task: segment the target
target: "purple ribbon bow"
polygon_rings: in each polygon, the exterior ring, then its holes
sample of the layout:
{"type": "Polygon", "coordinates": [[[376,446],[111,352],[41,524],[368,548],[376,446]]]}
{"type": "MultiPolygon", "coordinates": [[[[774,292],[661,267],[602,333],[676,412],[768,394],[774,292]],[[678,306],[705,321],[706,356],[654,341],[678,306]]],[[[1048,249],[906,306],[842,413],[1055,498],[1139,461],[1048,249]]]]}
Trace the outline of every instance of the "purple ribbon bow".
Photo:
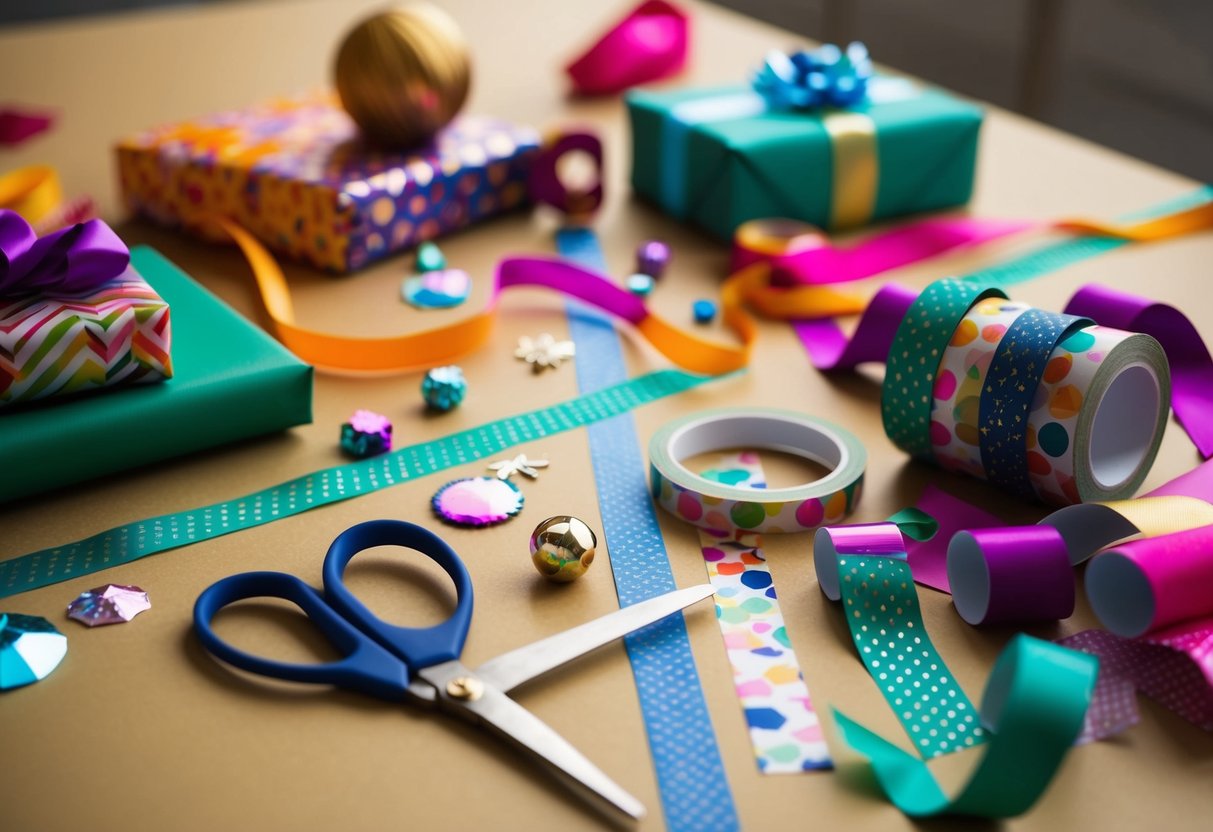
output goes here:
{"type": "Polygon", "coordinates": [[[129,265],[129,250],[109,226],[99,219],[78,223],[39,238],[31,226],[16,211],[0,210],[0,298],[15,297],[38,294],[73,294],[95,289],[123,273],[129,265]]]}

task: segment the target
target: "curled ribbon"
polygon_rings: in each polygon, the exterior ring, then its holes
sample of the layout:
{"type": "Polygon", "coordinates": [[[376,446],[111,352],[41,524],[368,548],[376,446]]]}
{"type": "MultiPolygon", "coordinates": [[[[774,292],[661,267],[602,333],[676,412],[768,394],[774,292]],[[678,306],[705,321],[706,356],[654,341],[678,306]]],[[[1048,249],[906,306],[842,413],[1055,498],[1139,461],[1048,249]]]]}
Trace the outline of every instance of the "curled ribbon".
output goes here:
{"type": "Polygon", "coordinates": [[[39,238],[32,226],[14,211],[0,210],[0,297],[18,297],[35,294],[73,294],[92,290],[120,275],[129,265],[129,250],[104,221],[95,219],[73,225],[39,238]]]}

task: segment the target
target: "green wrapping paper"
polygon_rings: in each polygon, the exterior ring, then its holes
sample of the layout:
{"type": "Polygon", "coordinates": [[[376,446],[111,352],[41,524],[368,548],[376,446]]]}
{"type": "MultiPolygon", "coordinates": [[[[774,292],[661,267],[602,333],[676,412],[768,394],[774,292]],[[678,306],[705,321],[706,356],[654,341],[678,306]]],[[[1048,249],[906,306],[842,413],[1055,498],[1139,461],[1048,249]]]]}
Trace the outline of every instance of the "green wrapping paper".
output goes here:
{"type": "Polygon", "coordinates": [[[971,195],[982,112],[979,108],[935,90],[921,88],[901,79],[879,78],[871,101],[848,111],[768,112],[760,96],[743,87],[657,92],[636,91],[627,96],[633,142],[632,184],[636,192],[680,220],[690,221],[727,240],[741,223],[763,217],[789,217],[831,229],[864,222],[964,204],[971,195]],[[866,116],[874,129],[875,192],[860,199],[868,205],[861,218],[833,216],[836,193],[836,136],[829,119],[843,112],[866,116]]]}
{"type": "Polygon", "coordinates": [[[270,337],[189,278],[153,249],[141,247],[132,250],[132,265],[173,309],[173,378],[159,384],[106,391],[62,402],[5,410],[0,419],[0,502],[36,494],[55,488],[311,421],[312,370],[270,337]]]}

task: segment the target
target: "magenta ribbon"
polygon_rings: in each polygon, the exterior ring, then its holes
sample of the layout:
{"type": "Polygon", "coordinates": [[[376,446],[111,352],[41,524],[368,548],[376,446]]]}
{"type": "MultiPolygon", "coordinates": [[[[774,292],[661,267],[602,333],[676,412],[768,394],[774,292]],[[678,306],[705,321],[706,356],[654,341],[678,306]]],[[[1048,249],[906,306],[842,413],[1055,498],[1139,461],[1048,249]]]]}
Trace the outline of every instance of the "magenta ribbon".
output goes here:
{"type": "Polygon", "coordinates": [[[918,291],[896,284],[887,284],[877,292],[862,315],[852,336],[848,339],[833,318],[809,319],[793,321],[793,327],[808,351],[810,359],[815,367],[825,372],[854,370],[860,363],[885,361],[898,326],[918,295],[918,291]]]}
{"type": "Polygon", "coordinates": [[[497,285],[496,292],[512,286],[542,286],[581,300],[634,325],[638,324],[649,314],[642,299],[608,280],[598,273],[566,260],[541,257],[511,257],[503,260],[498,264],[496,278],[497,285]]]}
{"type": "Polygon", "coordinates": [[[773,269],[775,283],[810,285],[823,285],[857,281],[941,255],[951,250],[984,243],[1033,228],[1036,224],[1020,221],[1007,221],[966,218],[943,218],[913,222],[870,237],[850,246],[832,246],[822,234],[821,245],[800,247],[786,254],[769,256],[745,247],[735,239],[731,267],[734,271],[758,261],[768,262],[773,269]]]}
{"type": "Polygon", "coordinates": [[[1213,410],[1213,358],[1193,324],[1176,308],[1135,295],[1096,285],[1088,285],[1079,290],[1066,305],[1065,312],[1092,318],[1101,325],[1151,335],[1162,345],[1171,367],[1172,381],[1172,406],[1175,416],[1205,459],[1213,457],[1213,421],[1209,417],[1213,410]]]}
{"type": "Polygon", "coordinates": [[[0,298],[42,294],[64,295],[90,291],[122,274],[129,265],[129,249],[104,222],[96,219],[70,226],[39,238],[33,228],[16,211],[0,210],[0,298]]]}
{"type": "Polygon", "coordinates": [[[571,78],[575,92],[585,95],[601,95],[616,94],[634,86],[663,78],[681,71],[685,65],[689,46],[689,21],[686,13],[673,4],[662,0],[649,0],[637,6],[596,41],[588,50],[566,67],[566,72],[571,78]]]}

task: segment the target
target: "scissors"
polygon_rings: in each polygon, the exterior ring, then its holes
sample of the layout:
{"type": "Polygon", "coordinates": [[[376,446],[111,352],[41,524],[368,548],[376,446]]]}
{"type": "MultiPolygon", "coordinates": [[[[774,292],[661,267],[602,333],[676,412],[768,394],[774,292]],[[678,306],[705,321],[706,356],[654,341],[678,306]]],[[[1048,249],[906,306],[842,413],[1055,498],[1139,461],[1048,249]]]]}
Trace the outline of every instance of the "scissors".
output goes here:
{"type": "Polygon", "coordinates": [[[294,575],[276,572],[250,572],[223,578],[202,592],[194,607],[194,628],[205,649],[224,662],[255,674],[297,682],[334,685],[392,701],[404,700],[477,723],[559,774],[595,807],[640,819],[645,807],[553,730],[507,695],[513,688],[594,649],[714,594],[709,584],[675,591],[625,608],[494,658],[473,671],[459,661],[471,620],[473,601],[472,580],[463,562],[441,538],[417,525],[397,520],[376,520],[355,525],[340,534],[330,546],[323,564],[323,592],[313,588],[294,575]],[[439,564],[453,580],[457,595],[456,609],[448,620],[428,628],[399,627],[379,619],[344,586],[343,575],[348,562],[361,551],[378,546],[395,546],[415,550],[439,564]],[[212,618],[221,608],[240,600],[262,597],[281,598],[295,603],[343,656],[339,661],[317,664],[284,663],[249,654],[226,643],[211,629],[212,618]]]}

